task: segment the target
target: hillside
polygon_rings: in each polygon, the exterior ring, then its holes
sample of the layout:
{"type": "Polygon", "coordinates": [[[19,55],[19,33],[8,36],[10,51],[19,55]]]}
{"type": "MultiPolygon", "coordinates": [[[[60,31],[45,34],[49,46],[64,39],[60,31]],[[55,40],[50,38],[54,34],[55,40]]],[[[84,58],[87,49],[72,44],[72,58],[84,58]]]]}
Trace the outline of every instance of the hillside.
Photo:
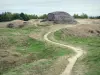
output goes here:
{"type": "Polygon", "coordinates": [[[54,34],[55,38],[56,39],[61,42],[63,42],[77,47],[77,46],[82,48],[85,51],[84,56],[83,56],[79,59],[78,60],[75,65],[72,71],[72,74],[70,75],[99,75],[100,73],[99,68],[100,70],[100,65],[99,67],[100,63],[100,20],[80,20],[78,21],[82,24],[80,25],[79,25],[71,27],[65,28],[55,32],[54,34]],[[87,23],[89,24],[86,24],[87,23]]]}

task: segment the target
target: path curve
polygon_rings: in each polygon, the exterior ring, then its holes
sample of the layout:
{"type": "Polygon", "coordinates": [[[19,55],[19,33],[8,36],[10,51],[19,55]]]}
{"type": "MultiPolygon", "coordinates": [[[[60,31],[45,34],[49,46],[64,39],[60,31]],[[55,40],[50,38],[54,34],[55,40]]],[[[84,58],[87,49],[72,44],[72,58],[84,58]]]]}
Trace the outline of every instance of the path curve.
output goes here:
{"type": "MultiPolygon", "coordinates": [[[[72,71],[72,69],[75,63],[76,63],[77,59],[83,55],[83,50],[79,48],[77,48],[69,45],[61,44],[62,43],[54,42],[54,41],[52,41],[52,40],[48,39],[48,35],[55,32],[54,32],[57,31],[56,29],[55,31],[50,31],[44,35],[44,40],[50,43],[52,43],[52,44],[58,45],[58,46],[67,47],[68,48],[71,49],[76,52],[76,55],[69,58],[68,58],[68,62],[69,62],[68,65],[66,66],[66,69],[64,70],[64,72],[62,72],[62,74],[59,75],[71,75],[71,71],[72,71]]],[[[69,26],[68,26],[69,27],[69,26]]],[[[66,28],[67,28],[67,27],[66,28]]],[[[59,29],[58,29],[59,30],[59,29]]]]}

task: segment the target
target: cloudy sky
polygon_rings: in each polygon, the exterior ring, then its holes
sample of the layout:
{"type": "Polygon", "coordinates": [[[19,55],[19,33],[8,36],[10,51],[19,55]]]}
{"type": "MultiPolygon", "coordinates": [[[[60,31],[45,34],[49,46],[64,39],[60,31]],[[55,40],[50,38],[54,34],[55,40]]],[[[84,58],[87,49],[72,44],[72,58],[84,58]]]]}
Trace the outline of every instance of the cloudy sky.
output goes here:
{"type": "Polygon", "coordinates": [[[100,0],[0,0],[0,13],[3,12],[15,12],[19,13],[22,12],[31,14],[35,14],[39,15],[55,11],[64,11],[70,13],[72,15],[75,13],[82,14],[80,13],[85,13],[89,15],[90,16],[97,16],[99,15],[100,17],[100,0]]]}

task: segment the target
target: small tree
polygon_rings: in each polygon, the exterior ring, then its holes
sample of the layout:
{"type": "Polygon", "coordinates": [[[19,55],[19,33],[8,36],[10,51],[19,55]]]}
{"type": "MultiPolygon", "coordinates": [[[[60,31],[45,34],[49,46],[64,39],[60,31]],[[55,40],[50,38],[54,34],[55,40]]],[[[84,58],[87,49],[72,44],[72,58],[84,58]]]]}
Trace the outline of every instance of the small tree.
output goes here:
{"type": "Polygon", "coordinates": [[[78,14],[74,14],[74,16],[72,17],[76,18],[80,18],[78,14]]]}
{"type": "Polygon", "coordinates": [[[79,14],[74,14],[74,16],[72,17],[76,18],[87,19],[88,17],[88,15],[83,13],[84,14],[78,15],[79,14]]]}
{"type": "Polygon", "coordinates": [[[40,16],[39,15],[39,19],[46,19],[47,18],[47,14],[44,14],[40,16]]]}
{"type": "Polygon", "coordinates": [[[3,21],[11,21],[12,19],[12,14],[10,12],[6,12],[1,14],[0,15],[0,19],[1,23],[3,21]]]}
{"type": "Polygon", "coordinates": [[[17,13],[14,13],[12,17],[12,20],[18,19],[22,19],[23,18],[19,16],[21,15],[17,13]]]}
{"type": "Polygon", "coordinates": [[[83,13],[84,14],[80,15],[82,19],[87,19],[88,17],[88,15],[83,13]]]}

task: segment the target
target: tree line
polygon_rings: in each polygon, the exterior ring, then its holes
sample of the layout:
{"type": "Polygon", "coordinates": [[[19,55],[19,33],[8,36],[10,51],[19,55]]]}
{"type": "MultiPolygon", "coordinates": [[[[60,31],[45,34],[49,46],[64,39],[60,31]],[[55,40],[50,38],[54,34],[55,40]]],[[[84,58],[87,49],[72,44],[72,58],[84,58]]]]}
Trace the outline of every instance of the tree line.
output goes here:
{"type": "Polygon", "coordinates": [[[100,16],[92,16],[89,18],[94,19],[100,19],[100,16]]]}
{"type": "Polygon", "coordinates": [[[87,14],[83,13],[81,15],[75,14],[73,16],[74,18],[85,19],[89,19],[87,18],[92,19],[100,19],[100,16],[88,16],[87,14]]]}
{"type": "Polygon", "coordinates": [[[76,14],[75,13],[73,17],[75,18],[86,19],[88,18],[88,15],[83,13],[80,15],[76,14]]]}
{"type": "MultiPolygon", "coordinates": [[[[1,13],[0,16],[0,22],[10,21],[18,19],[22,20],[27,21],[31,19],[46,19],[47,18],[47,14],[44,14],[40,16],[36,15],[31,15],[23,13],[15,13],[7,12],[3,12],[5,13],[1,13]]],[[[76,14],[73,15],[74,18],[85,19],[89,18],[92,19],[100,19],[100,16],[91,16],[89,17],[86,13],[85,15],[84,13],[80,15],[76,14]]]]}
{"type": "Polygon", "coordinates": [[[10,21],[18,19],[22,20],[27,21],[31,19],[43,19],[47,18],[47,14],[44,14],[40,16],[35,15],[31,15],[23,13],[13,13],[9,12],[5,12],[1,14],[0,15],[0,22],[10,21]]]}

